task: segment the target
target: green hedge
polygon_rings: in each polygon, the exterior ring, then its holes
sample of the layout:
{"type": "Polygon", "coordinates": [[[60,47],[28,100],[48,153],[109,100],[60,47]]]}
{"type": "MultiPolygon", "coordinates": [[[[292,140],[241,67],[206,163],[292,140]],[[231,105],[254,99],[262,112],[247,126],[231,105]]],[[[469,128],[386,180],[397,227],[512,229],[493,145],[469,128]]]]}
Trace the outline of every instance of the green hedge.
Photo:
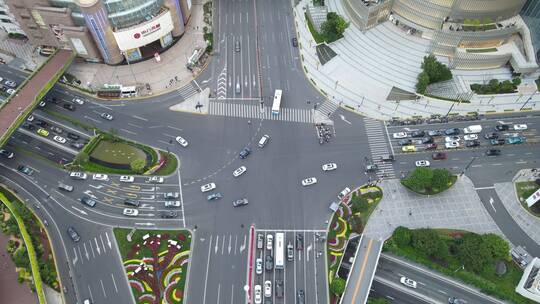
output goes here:
{"type": "Polygon", "coordinates": [[[36,290],[38,298],[40,304],[46,304],[45,295],[43,289],[43,284],[40,273],[40,269],[38,263],[35,250],[30,235],[27,230],[22,219],[12,204],[3,193],[0,193],[0,200],[10,211],[16,220],[20,232],[25,244],[30,262],[34,283],[36,290]]]}

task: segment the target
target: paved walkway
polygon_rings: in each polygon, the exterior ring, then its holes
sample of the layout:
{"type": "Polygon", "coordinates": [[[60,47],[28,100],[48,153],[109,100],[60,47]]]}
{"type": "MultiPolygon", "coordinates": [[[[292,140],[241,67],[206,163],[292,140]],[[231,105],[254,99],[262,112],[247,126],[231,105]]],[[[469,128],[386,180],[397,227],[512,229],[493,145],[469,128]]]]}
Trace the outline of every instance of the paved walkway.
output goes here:
{"type": "Polygon", "coordinates": [[[3,58],[7,63],[13,62],[15,67],[22,69],[27,69],[34,70],[47,60],[47,57],[39,55],[36,47],[25,41],[16,39],[10,39],[7,34],[4,30],[0,29],[0,58],[3,58]],[[18,60],[14,60],[16,56],[18,60]]]}
{"type": "Polygon", "coordinates": [[[461,229],[481,234],[488,233],[493,233],[504,236],[487,212],[474,189],[472,181],[467,176],[461,176],[454,186],[448,190],[435,196],[424,196],[409,191],[401,185],[399,179],[385,180],[380,184],[383,190],[383,198],[371,216],[364,231],[365,236],[375,239],[385,239],[390,237],[396,227],[402,226],[414,229],[419,228],[438,228],[461,229]]]}
{"type": "Polygon", "coordinates": [[[495,190],[504,206],[512,218],[527,235],[536,242],[540,244],[540,218],[536,217],[523,208],[518,200],[513,181],[512,182],[500,183],[494,184],[495,190]]]}
{"type": "Polygon", "coordinates": [[[150,84],[152,94],[156,94],[162,92],[180,88],[190,82],[194,77],[197,71],[192,72],[186,68],[187,59],[192,55],[196,47],[201,47],[204,45],[203,32],[204,23],[203,18],[203,5],[204,0],[197,0],[193,2],[191,18],[186,26],[186,32],[176,44],[166,51],[160,54],[161,60],[158,64],[155,59],[146,60],[141,62],[128,65],[111,66],[104,64],[88,63],[84,62],[78,63],[74,62],[71,66],[68,72],[78,78],[81,82],[82,86],[95,89],[105,84],[120,84],[126,86],[132,86],[138,84],[150,84]]]}
{"type": "Polygon", "coordinates": [[[18,276],[13,262],[6,252],[6,248],[9,238],[9,237],[0,232],[0,299],[0,303],[34,304],[38,302],[36,294],[31,291],[27,283],[21,284],[16,281],[18,276]]]}
{"type": "MultiPolygon", "coordinates": [[[[329,45],[338,55],[324,65],[320,63],[316,53],[316,45],[306,24],[304,10],[308,0],[302,0],[294,9],[301,55],[307,76],[313,80],[318,88],[326,93],[329,99],[363,115],[373,118],[386,120],[395,117],[405,118],[413,116],[427,116],[434,114],[458,113],[463,114],[474,112],[484,113],[518,111],[522,107],[540,110],[540,94],[514,94],[473,96],[471,103],[455,104],[451,102],[434,100],[430,98],[423,98],[419,100],[403,100],[399,102],[386,100],[393,87],[408,91],[413,91],[417,75],[420,70],[421,59],[427,50],[427,41],[419,37],[408,35],[390,22],[383,23],[363,34],[353,23],[345,32],[345,37],[329,45]]],[[[329,11],[335,11],[348,19],[340,0],[327,0],[329,11]]],[[[477,74],[492,74],[491,71],[478,71],[477,74]]]]}

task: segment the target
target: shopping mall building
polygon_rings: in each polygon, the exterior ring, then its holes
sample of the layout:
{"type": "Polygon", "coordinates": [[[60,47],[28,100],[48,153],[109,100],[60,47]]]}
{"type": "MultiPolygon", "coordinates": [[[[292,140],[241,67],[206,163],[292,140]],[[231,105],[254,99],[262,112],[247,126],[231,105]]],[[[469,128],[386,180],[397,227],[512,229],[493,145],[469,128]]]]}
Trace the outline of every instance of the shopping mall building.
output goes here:
{"type": "Polygon", "coordinates": [[[537,59],[539,53],[540,29],[540,0],[342,0],[351,21],[365,32],[380,23],[389,20],[398,26],[405,28],[410,35],[415,35],[430,40],[429,52],[434,54],[449,57],[450,68],[465,69],[484,69],[500,67],[509,63],[516,72],[521,73],[533,72],[538,68],[537,59]]]}
{"type": "Polygon", "coordinates": [[[51,46],[59,48],[69,48],[75,50],[79,56],[89,61],[104,62],[108,64],[120,64],[127,61],[134,62],[148,58],[168,48],[180,37],[184,34],[186,25],[191,15],[192,1],[188,0],[5,0],[11,12],[32,44],[38,46],[51,46]]]}

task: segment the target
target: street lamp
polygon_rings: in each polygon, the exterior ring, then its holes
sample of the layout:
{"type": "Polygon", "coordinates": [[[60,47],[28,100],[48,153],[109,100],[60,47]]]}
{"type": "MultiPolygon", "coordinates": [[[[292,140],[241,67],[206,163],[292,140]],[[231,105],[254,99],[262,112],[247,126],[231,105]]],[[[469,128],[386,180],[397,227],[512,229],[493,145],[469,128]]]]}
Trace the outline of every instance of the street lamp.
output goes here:
{"type": "Polygon", "coordinates": [[[132,68],[130,64],[129,57],[127,53],[128,52],[122,51],[121,53],[123,54],[127,62],[128,66],[129,67],[133,77],[135,81],[136,84],[138,82],[136,78],[132,68]]]}
{"type": "Polygon", "coordinates": [[[520,111],[522,110],[533,97],[538,91],[539,90],[535,90],[535,93],[534,91],[532,95],[531,93],[531,95],[525,102],[520,109],[520,111]]]}
{"type": "Polygon", "coordinates": [[[471,165],[475,160],[478,157],[474,156],[470,161],[464,168],[461,172],[460,175],[461,177],[465,172],[471,165]]]}

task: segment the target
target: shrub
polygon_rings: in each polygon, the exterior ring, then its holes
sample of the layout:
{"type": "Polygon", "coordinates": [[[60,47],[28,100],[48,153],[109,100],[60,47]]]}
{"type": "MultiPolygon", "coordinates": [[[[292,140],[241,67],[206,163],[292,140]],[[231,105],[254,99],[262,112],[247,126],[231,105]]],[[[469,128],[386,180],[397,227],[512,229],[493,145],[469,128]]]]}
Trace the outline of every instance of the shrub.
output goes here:
{"type": "Polygon", "coordinates": [[[339,296],[340,295],[342,295],[345,289],[346,281],[343,279],[339,277],[337,277],[333,279],[330,285],[330,291],[335,294],[339,296]]]}
{"type": "Polygon", "coordinates": [[[359,234],[362,234],[364,227],[361,216],[357,215],[355,215],[349,218],[349,224],[351,228],[351,230],[359,234]]]}
{"type": "Polygon", "coordinates": [[[405,247],[410,245],[411,243],[412,238],[412,234],[411,230],[405,227],[401,226],[400,226],[396,228],[394,232],[393,239],[399,247],[405,247]]]}
{"type": "Polygon", "coordinates": [[[329,43],[333,42],[343,37],[344,32],[349,25],[349,23],[344,20],[341,16],[334,12],[329,12],[327,15],[327,19],[321,26],[321,32],[325,38],[325,41],[329,43]]]}
{"type": "Polygon", "coordinates": [[[473,233],[469,233],[464,235],[462,243],[458,247],[458,252],[457,256],[460,261],[467,269],[472,271],[476,273],[480,273],[484,271],[488,266],[494,262],[493,257],[489,248],[483,246],[481,236],[473,233]]]}
{"type": "Polygon", "coordinates": [[[424,253],[428,256],[442,260],[445,260],[448,255],[448,247],[444,241],[440,237],[435,230],[429,229],[418,229],[413,231],[412,232],[412,247],[424,253]]]}
{"type": "Polygon", "coordinates": [[[423,94],[429,84],[452,79],[452,74],[449,68],[443,64],[438,61],[434,55],[429,55],[424,57],[424,60],[421,66],[423,70],[418,77],[418,81],[416,86],[417,92],[423,94]]]}
{"type": "Polygon", "coordinates": [[[145,168],[146,164],[146,161],[143,159],[134,159],[130,164],[130,166],[131,170],[139,174],[143,172],[145,168]]]}
{"type": "Polygon", "coordinates": [[[439,193],[449,188],[453,184],[455,180],[455,176],[451,172],[446,169],[432,169],[425,167],[417,168],[405,178],[401,180],[402,185],[417,193],[424,194],[434,194],[439,193]]]}

